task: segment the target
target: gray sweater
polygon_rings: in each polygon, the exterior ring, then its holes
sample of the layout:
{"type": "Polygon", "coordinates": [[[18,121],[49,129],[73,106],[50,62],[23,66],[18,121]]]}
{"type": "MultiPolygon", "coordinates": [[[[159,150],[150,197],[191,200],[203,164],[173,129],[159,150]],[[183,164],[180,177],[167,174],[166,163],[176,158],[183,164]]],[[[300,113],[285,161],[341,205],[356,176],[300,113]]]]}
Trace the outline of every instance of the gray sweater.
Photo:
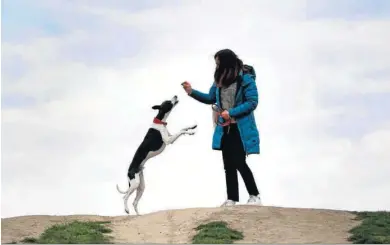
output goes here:
{"type": "MultiPolygon", "coordinates": [[[[224,110],[228,110],[234,107],[235,101],[235,97],[237,86],[237,82],[235,82],[230,85],[231,86],[226,87],[222,87],[220,91],[221,95],[221,105],[224,110]]],[[[234,120],[232,117],[232,121],[234,122],[234,120]]]]}

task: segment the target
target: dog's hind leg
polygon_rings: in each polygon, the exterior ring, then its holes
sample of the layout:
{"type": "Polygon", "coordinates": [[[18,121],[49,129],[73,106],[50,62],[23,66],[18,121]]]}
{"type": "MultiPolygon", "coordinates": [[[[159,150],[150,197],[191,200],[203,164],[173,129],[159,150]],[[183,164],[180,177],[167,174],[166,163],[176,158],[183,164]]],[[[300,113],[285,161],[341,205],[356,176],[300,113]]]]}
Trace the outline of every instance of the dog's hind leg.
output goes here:
{"type": "Polygon", "coordinates": [[[134,199],[133,206],[135,211],[137,215],[140,215],[138,211],[138,204],[144,192],[145,188],[145,183],[143,171],[141,171],[139,175],[140,179],[140,183],[137,189],[135,200],[134,199]]]}
{"type": "Polygon", "coordinates": [[[128,215],[129,213],[128,200],[131,194],[139,187],[140,183],[140,179],[139,174],[135,174],[135,177],[132,179],[131,179],[129,183],[130,185],[129,189],[123,198],[124,199],[124,203],[125,211],[128,215]]]}

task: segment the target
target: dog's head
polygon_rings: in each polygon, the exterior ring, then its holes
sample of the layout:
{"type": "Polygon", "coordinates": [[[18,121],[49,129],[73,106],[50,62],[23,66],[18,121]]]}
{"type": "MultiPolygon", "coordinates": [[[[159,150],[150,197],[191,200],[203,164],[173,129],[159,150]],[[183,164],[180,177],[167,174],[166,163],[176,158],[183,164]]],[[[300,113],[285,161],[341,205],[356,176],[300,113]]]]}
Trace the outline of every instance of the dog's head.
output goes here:
{"type": "Polygon", "coordinates": [[[151,108],[158,111],[158,115],[155,117],[158,118],[160,120],[165,122],[173,108],[177,105],[179,101],[177,96],[175,95],[171,100],[167,100],[163,102],[159,105],[155,105],[151,108]]]}

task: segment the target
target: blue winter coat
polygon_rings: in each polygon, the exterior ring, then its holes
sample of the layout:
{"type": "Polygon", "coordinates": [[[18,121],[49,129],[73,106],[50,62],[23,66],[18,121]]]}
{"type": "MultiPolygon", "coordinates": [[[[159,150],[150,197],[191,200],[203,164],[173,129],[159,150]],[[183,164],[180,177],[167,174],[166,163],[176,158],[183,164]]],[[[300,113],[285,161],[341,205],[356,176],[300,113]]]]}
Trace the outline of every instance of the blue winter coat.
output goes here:
{"type": "MultiPolygon", "coordinates": [[[[254,111],[258,104],[258,90],[253,76],[249,74],[242,75],[242,73],[240,73],[237,86],[236,98],[234,107],[228,110],[230,116],[235,118],[237,123],[238,127],[246,154],[260,154],[260,139],[254,115],[254,111]]],[[[219,106],[221,106],[220,99],[220,90],[214,82],[208,94],[193,89],[190,95],[193,98],[205,104],[212,104],[216,103],[219,106]]],[[[212,147],[215,150],[221,150],[221,141],[223,134],[223,126],[217,125],[213,134],[212,147]]],[[[222,116],[218,116],[218,121],[223,122],[222,116]]]]}

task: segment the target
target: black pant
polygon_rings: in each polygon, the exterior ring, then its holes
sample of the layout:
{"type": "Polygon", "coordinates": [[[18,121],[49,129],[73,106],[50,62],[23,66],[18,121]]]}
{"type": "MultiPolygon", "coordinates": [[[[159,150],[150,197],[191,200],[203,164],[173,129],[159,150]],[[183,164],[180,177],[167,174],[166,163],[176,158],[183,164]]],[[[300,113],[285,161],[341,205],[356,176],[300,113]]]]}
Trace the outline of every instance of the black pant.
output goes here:
{"type": "Polygon", "coordinates": [[[224,166],[225,171],[227,194],[228,199],[238,202],[239,200],[239,192],[237,170],[239,171],[242,177],[249,195],[253,195],[257,196],[259,193],[252,172],[246,162],[246,153],[243,146],[238,128],[236,124],[232,124],[224,127],[224,132],[221,143],[224,166]]]}

